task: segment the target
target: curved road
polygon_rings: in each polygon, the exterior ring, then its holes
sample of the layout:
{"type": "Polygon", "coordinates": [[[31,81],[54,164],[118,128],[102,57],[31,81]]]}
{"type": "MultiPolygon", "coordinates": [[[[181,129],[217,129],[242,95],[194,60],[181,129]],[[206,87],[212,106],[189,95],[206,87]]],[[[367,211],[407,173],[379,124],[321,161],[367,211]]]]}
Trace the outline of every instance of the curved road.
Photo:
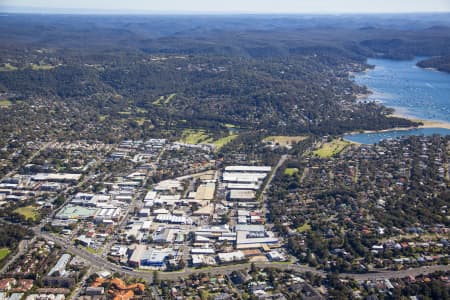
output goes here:
{"type": "MultiPolygon", "coordinates": [[[[145,279],[149,282],[153,282],[153,271],[134,271],[126,270],[119,266],[99,256],[73,246],[68,244],[65,240],[46,233],[38,232],[37,236],[47,240],[52,241],[61,246],[68,252],[74,255],[78,255],[88,261],[93,266],[103,269],[145,279]]],[[[343,273],[338,276],[345,278],[351,278],[357,280],[381,280],[391,278],[402,278],[410,276],[417,276],[423,274],[428,274],[437,271],[450,271],[450,266],[446,265],[438,265],[434,266],[428,266],[397,271],[381,271],[372,273],[358,274],[343,273]]],[[[175,280],[181,277],[185,277],[195,273],[204,272],[214,274],[228,274],[237,270],[244,270],[250,268],[250,263],[223,266],[200,269],[192,269],[188,268],[179,272],[158,272],[158,279],[175,280]]],[[[283,270],[292,270],[300,272],[310,272],[320,276],[326,276],[327,273],[307,266],[285,263],[276,263],[269,262],[265,263],[258,263],[258,267],[262,268],[267,267],[271,267],[283,270]]]]}

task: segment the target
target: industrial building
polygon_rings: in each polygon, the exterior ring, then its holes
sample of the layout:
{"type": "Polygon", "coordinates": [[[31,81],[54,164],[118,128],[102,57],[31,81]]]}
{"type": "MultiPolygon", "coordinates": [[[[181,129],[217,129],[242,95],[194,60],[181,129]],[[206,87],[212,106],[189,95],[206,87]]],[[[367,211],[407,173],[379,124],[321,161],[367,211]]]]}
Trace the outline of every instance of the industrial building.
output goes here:
{"type": "Polygon", "coordinates": [[[191,219],[184,216],[177,216],[170,214],[160,214],[156,216],[155,221],[162,223],[181,224],[192,224],[192,220],[191,219]]]}
{"type": "Polygon", "coordinates": [[[224,172],[222,176],[222,180],[226,183],[254,183],[260,185],[267,175],[267,173],[246,173],[228,172],[224,172]]]}
{"type": "Polygon", "coordinates": [[[225,172],[236,172],[255,173],[270,173],[272,168],[269,166],[228,166],[226,167],[225,168],[225,172]]]}
{"type": "Polygon", "coordinates": [[[80,174],[59,173],[39,173],[37,174],[32,176],[32,180],[35,181],[40,181],[59,182],[78,182],[82,175],[80,174]]]}
{"type": "Polygon", "coordinates": [[[235,201],[242,202],[251,201],[255,200],[256,196],[256,194],[254,190],[230,190],[228,194],[228,200],[231,201],[235,201]]]}
{"type": "Polygon", "coordinates": [[[206,183],[202,184],[198,187],[196,192],[195,195],[195,199],[198,200],[205,200],[210,201],[214,199],[215,187],[216,187],[215,183],[209,182],[211,183],[206,183]]]}
{"type": "Polygon", "coordinates": [[[106,220],[110,220],[117,221],[121,218],[121,209],[117,207],[102,207],[104,208],[99,208],[95,216],[95,221],[98,222],[102,222],[106,220]]]}

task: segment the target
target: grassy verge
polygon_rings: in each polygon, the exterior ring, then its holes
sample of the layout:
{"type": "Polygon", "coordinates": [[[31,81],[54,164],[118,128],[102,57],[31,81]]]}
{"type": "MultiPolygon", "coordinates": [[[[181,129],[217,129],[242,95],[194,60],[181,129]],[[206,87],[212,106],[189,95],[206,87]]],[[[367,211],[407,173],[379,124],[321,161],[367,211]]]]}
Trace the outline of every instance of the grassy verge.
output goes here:
{"type": "Polygon", "coordinates": [[[9,248],[0,248],[0,261],[1,261],[9,255],[11,251],[9,248]]]}

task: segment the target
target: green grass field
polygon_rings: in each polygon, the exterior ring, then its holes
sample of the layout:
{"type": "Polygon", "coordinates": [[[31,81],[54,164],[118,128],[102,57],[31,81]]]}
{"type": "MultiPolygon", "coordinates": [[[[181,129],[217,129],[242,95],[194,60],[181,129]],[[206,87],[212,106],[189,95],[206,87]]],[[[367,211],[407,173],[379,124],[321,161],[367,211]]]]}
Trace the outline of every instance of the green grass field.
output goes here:
{"type": "Polygon", "coordinates": [[[23,215],[26,219],[37,220],[39,214],[37,210],[34,206],[30,205],[29,206],[21,207],[18,208],[14,210],[14,212],[19,214],[23,215]]]}
{"type": "Polygon", "coordinates": [[[190,129],[184,129],[180,141],[180,142],[188,144],[211,143],[211,138],[204,130],[190,129]]]}
{"type": "Polygon", "coordinates": [[[0,107],[5,108],[9,107],[13,104],[12,103],[10,100],[6,99],[1,99],[0,102],[0,107]]]}
{"type": "Polygon", "coordinates": [[[325,143],[318,149],[312,153],[322,158],[326,158],[331,157],[343,151],[347,146],[351,144],[350,142],[345,141],[341,139],[335,139],[330,142],[325,143]]]}
{"type": "Polygon", "coordinates": [[[10,252],[11,252],[9,248],[0,248],[0,261],[1,261],[6,257],[8,256],[10,252]]]}
{"type": "Polygon", "coordinates": [[[217,151],[221,149],[224,146],[232,141],[239,136],[235,134],[231,134],[231,135],[221,138],[213,142],[216,148],[214,149],[217,151]]]}
{"type": "Polygon", "coordinates": [[[285,176],[286,175],[292,176],[300,171],[299,170],[298,168],[286,168],[284,172],[285,176]]]}
{"type": "Polygon", "coordinates": [[[272,142],[273,144],[277,144],[281,146],[285,146],[300,142],[308,138],[307,136],[269,136],[265,138],[264,137],[263,142],[272,142]]]}

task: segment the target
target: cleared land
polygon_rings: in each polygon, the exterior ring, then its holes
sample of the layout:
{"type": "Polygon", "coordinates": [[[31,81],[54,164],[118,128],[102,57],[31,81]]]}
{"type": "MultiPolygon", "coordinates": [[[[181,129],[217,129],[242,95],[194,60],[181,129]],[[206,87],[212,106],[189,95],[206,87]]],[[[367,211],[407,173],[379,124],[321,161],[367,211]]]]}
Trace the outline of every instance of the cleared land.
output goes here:
{"type": "Polygon", "coordinates": [[[10,252],[11,252],[9,248],[0,248],[0,261],[1,261],[6,257],[8,256],[10,252]]]}
{"type": "Polygon", "coordinates": [[[284,172],[285,176],[286,175],[292,176],[300,171],[299,170],[298,168],[286,168],[284,172]]]}
{"type": "Polygon", "coordinates": [[[141,117],[137,118],[135,118],[135,122],[140,126],[142,126],[144,123],[146,119],[141,117]]]}
{"type": "Polygon", "coordinates": [[[120,115],[131,115],[131,112],[129,111],[122,111],[118,112],[120,115]]]}
{"type": "Polygon", "coordinates": [[[306,223],[301,226],[297,228],[297,231],[300,233],[306,232],[311,230],[311,225],[308,223],[306,223]]]}
{"type": "Polygon", "coordinates": [[[137,107],[139,108],[136,108],[136,112],[139,113],[143,113],[144,114],[148,112],[146,109],[141,108],[137,107]]]}
{"type": "Polygon", "coordinates": [[[38,212],[36,208],[34,206],[30,205],[29,206],[21,207],[17,208],[14,212],[20,214],[26,218],[27,219],[36,220],[38,216],[38,212]]]}
{"type": "Polygon", "coordinates": [[[18,68],[14,66],[9,63],[6,63],[2,66],[0,66],[0,71],[3,72],[14,71],[18,70],[18,68]]]}
{"type": "Polygon", "coordinates": [[[277,144],[281,146],[285,146],[294,144],[307,139],[309,137],[305,136],[269,136],[263,139],[264,142],[270,142],[274,144],[277,144]]]}
{"type": "Polygon", "coordinates": [[[350,142],[342,140],[343,139],[335,139],[330,142],[325,143],[318,149],[312,153],[322,158],[326,158],[331,157],[339,153],[344,150],[347,146],[351,144],[350,142]]]}
{"type": "Polygon", "coordinates": [[[33,71],[34,70],[50,70],[54,68],[56,67],[52,65],[41,64],[43,65],[34,64],[30,64],[30,65],[33,71]]]}
{"type": "Polygon", "coordinates": [[[171,100],[173,100],[176,95],[176,93],[172,93],[167,96],[160,96],[159,98],[152,102],[152,104],[157,105],[165,104],[165,105],[169,104],[171,100]]]}
{"type": "Polygon", "coordinates": [[[166,104],[168,104],[176,95],[176,93],[173,93],[171,94],[165,99],[163,103],[166,104]]]}
{"type": "Polygon", "coordinates": [[[9,100],[5,99],[1,99],[0,102],[0,107],[5,108],[10,107],[12,104],[13,103],[9,100]]]}

